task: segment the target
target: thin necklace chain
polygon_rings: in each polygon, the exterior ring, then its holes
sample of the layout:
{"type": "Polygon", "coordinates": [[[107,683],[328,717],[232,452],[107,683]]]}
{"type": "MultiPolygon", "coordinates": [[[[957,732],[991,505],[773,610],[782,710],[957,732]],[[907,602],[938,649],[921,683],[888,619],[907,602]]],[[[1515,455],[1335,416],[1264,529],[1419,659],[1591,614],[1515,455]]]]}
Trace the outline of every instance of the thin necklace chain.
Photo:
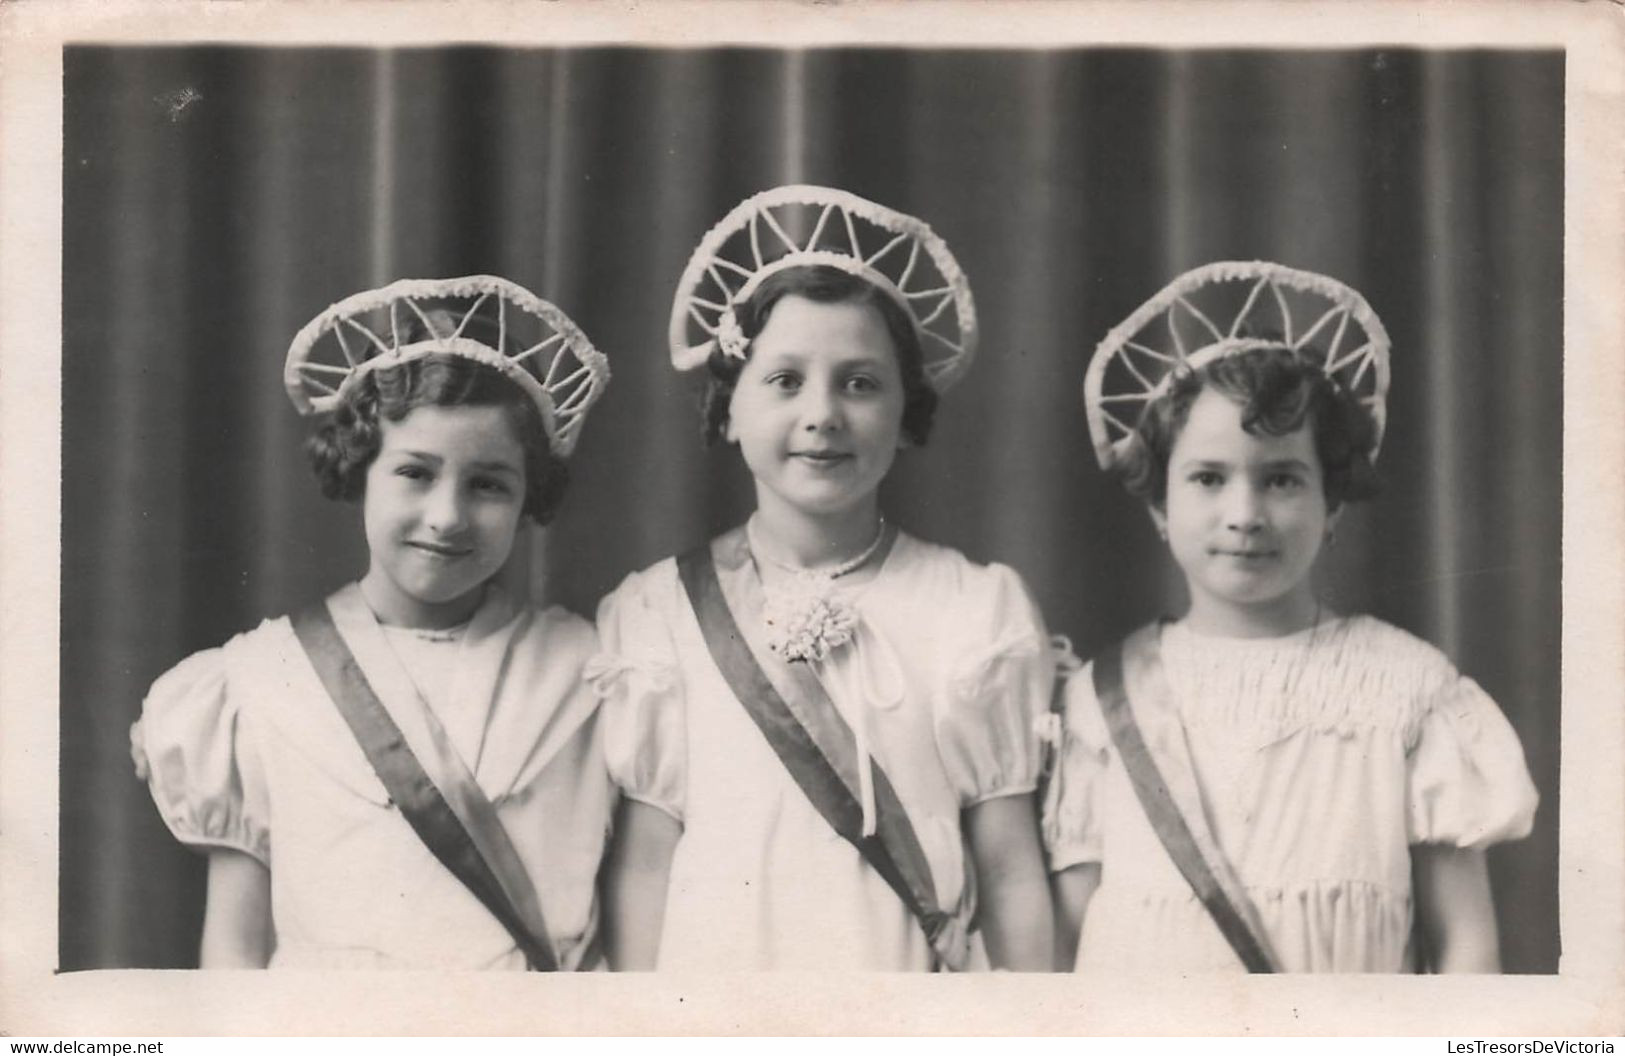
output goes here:
{"type": "Polygon", "coordinates": [[[866,564],[878,551],[886,535],[886,521],[881,515],[875,537],[865,550],[853,558],[828,570],[799,567],[780,560],[765,552],[755,541],[755,518],[747,523],[747,534],[750,538],[752,553],[781,570],[796,576],[805,578],[835,580],[855,572],[866,564]]]}
{"type": "MultiPolygon", "coordinates": [[[[356,583],[364,603],[378,625],[388,631],[406,633],[425,640],[447,640],[461,637],[471,624],[473,619],[473,613],[460,623],[443,628],[419,627],[402,624],[387,624],[379,613],[379,606],[374,604],[364,583],[356,583]]],[[[480,605],[484,603],[485,594],[482,593],[480,605]]],[[[475,611],[480,607],[476,604],[475,611]]]]}

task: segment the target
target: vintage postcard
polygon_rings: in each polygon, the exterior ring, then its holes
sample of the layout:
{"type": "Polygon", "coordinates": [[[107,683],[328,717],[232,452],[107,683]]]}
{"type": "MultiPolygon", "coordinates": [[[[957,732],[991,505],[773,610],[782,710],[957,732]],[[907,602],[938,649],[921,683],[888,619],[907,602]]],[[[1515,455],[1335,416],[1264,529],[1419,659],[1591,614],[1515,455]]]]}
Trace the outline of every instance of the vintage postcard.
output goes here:
{"type": "Polygon", "coordinates": [[[1609,2],[660,2],[473,3],[0,3],[0,1033],[16,1035],[1618,1035],[1625,1024],[1625,484],[1625,16],[1609,2]],[[1141,627],[1154,627],[1171,709],[1157,726],[1145,698],[1141,627]],[[1278,452],[1251,493],[1250,456],[1175,453],[1200,441],[1278,452]],[[451,818],[455,847],[414,837],[451,818]],[[397,737],[362,733],[383,712],[397,737]]]}

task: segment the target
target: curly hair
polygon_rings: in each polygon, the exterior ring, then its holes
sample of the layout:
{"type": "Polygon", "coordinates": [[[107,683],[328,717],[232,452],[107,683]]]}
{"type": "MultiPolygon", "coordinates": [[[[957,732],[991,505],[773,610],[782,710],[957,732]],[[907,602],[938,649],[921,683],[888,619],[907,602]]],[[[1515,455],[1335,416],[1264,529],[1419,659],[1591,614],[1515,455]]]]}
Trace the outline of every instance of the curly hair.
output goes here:
{"type": "MultiPolygon", "coordinates": [[[[735,312],[746,341],[753,341],[765,327],[775,305],[784,297],[794,295],[822,304],[848,303],[873,306],[879,311],[896,350],[904,393],[904,406],[901,425],[902,434],[915,446],[927,443],[938,399],[925,374],[924,356],[914,324],[904,309],[883,291],[865,279],[829,265],[799,265],[771,274],[735,312]]],[[[714,349],[707,360],[707,382],[703,400],[704,434],[708,445],[723,441],[728,423],[731,399],[746,361],[714,349]]]]}
{"type": "Polygon", "coordinates": [[[1345,502],[1369,500],[1381,486],[1372,464],[1376,424],[1354,396],[1317,367],[1284,347],[1263,347],[1213,359],[1196,370],[1175,374],[1166,393],[1146,406],[1124,458],[1115,471],[1130,492],[1160,509],[1166,501],[1168,466],[1172,451],[1187,421],[1191,407],[1204,389],[1212,389],[1242,407],[1242,427],[1250,433],[1285,436],[1308,424],[1322,469],[1324,495],[1329,509],[1336,510],[1345,502]]]}
{"type": "MultiPolygon", "coordinates": [[[[547,525],[556,513],[569,481],[564,463],[554,455],[538,410],[524,391],[494,368],[461,356],[434,353],[402,364],[369,372],[336,408],[332,416],[307,439],[306,451],[325,498],[356,502],[364,496],[367,471],[381,449],[381,421],[398,422],[417,406],[496,406],[505,410],[525,455],[525,494],[523,512],[540,525],[547,525]]],[[[437,310],[427,313],[437,329],[450,334],[457,324],[447,313],[437,310]]],[[[464,334],[485,340],[475,318],[464,329],[464,334]]],[[[494,322],[490,341],[495,344],[494,322]]]]}

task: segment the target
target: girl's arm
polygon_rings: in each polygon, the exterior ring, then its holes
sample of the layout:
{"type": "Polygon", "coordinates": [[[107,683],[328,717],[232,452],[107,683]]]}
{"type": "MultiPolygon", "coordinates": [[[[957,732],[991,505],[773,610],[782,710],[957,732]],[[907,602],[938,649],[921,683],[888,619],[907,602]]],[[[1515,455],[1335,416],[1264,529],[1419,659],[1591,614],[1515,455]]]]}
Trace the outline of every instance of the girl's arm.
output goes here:
{"type": "Polygon", "coordinates": [[[681,825],[664,811],[637,801],[624,798],[620,804],[613,842],[605,864],[605,949],[612,969],[622,971],[647,971],[655,967],[662,927],[670,867],[675,847],[681,834],[681,825]]]}
{"type": "Polygon", "coordinates": [[[220,849],[210,852],[205,913],[200,952],[200,968],[265,968],[275,945],[272,923],[269,869],[251,856],[240,851],[220,849]]]}
{"type": "Polygon", "coordinates": [[[1053,912],[1041,858],[1038,821],[1033,795],[1000,796],[971,806],[965,813],[965,822],[978,884],[980,903],[979,915],[991,966],[995,968],[1020,971],[1052,971],[1054,951],[1053,912]]]}
{"type": "Polygon", "coordinates": [[[1498,933],[1484,852],[1437,844],[1419,844],[1411,847],[1417,915],[1432,956],[1432,968],[1437,972],[1468,972],[1491,973],[1500,971],[1498,933]]]}
{"type": "Polygon", "coordinates": [[[1101,867],[1099,862],[1087,862],[1072,866],[1055,873],[1051,879],[1057,922],[1055,943],[1057,967],[1061,970],[1069,970],[1075,965],[1082,925],[1090,902],[1101,881],[1101,867]]]}

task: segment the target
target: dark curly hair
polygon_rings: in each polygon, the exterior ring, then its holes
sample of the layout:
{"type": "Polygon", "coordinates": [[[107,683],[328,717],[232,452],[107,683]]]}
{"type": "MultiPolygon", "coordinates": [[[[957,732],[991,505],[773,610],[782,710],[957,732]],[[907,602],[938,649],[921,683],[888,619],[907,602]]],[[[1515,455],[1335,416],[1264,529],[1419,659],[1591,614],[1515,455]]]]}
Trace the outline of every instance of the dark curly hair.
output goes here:
{"type": "MultiPolygon", "coordinates": [[[[749,342],[762,332],[775,305],[786,296],[796,295],[818,303],[872,305],[879,311],[896,349],[904,393],[901,432],[915,446],[927,443],[938,398],[925,376],[923,351],[911,317],[893,298],[863,278],[828,265],[792,266],[769,276],[735,312],[741,331],[749,342]]],[[[745,362],[714,348],[707,361],[708,374],[703,406],[705,439],[709,445],[723,440],[729,419],[730,402],[745,362]]]]}
{"type": "MultiPolygon", "coordinates": [[[[556,513],[569,481],[565,465],[552,451],[539,411],[523,389],[492,367],[458,355],[433,353],[401,364],[369,372],[306,442],[306,451],[324,496],[341,501],[358,501],[364,496],[367,471],[381,449],[380,421],[400,422],[416,406],[494,406],[502,408],[512,423],[525,455],[525,492],[523,512],[540,525],[547,525],[556,513]]],[[[496,345],[496,323],[491,320],[487,336],[478,316],[464,328],[463,334],[496,345]]],[[[439,309],[426,313],[439,333],[450,334],[456,329],[456,318],[439,309]]],[[[420,322],[409,341],[426,339],[420,322]]]]}
{"type": "Polygon", "coordinates": [[[1322,471],[1324,492],[1329,510],[1336,510],[1345,502],[1368,500],[1377,493],[1380,485],[1372,464],[1376,424],[1354,396],[1316,366],[1284,347],[1259,347],[1214,359],[1195,370],[1175,374],[1165,395],[1147,405],[1117,472],[1128,490],[1160,509],[1166,501],[1168,464],[1176,442],[1185,425],[1192,405],[1205,388],[1226,396],[1242,407],[1242,427],[1252,434],[1287,435],[1309,423],[1322,471]]]}

